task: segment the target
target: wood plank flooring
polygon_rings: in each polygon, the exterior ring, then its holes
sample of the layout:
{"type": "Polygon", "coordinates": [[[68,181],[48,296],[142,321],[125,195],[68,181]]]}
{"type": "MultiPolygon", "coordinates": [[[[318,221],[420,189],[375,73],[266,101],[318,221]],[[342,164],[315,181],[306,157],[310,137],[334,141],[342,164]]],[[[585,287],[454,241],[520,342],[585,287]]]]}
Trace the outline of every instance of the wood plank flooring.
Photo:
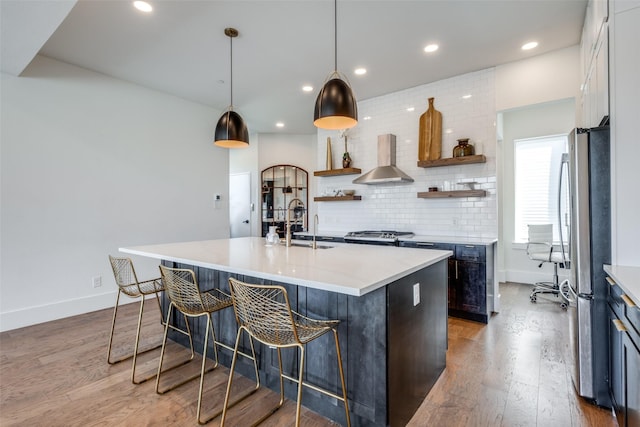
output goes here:
{"type": "Polygon", "coordinates": [[[555,296],[540,295],[536,304],[529,301],[530,285],[509,283],[500,285],[502,312],[493,316],[487,325],[449,317],[449,348],[447,354],[447,367],[411,421],[409,426],[474,426],[609,427],[617,426],[611,411],[591,405],[576,395],[571,381],[570,348],[567,325],[568,313],[561,308],[555,296]]]}
{"type": "MultiPolygon", "coordinates": [[[[449,318],[449,346],[446,369],[409,424],[415,426],[581,426],[615,427],[615,420],[609,411],[586,403],[574,394],[567,364],[568,340],[565,330],[566,315],[552,297],[541,297],[535,305],[528,301],[529,285],[502,284],[502,312],[493,317],[488,325],[449,318]]],[[[160,396],[154,392],[155,379],[134,386],[130,381],[131,363],[127,361],[114,365],[106,364],[106,350],[112,310],[103,310],[7,332],[0,333],[0,426],[113,426],[196,425],[197,379],[160,396]]],[[[230,411],[229,425],[245,426],[278,403],[278,395],[268,390],[260,390],[230,411]]],[[[227,368],[221,367],[206,375],[204,414],[211,413],[222,404],[228,373],[227,368]]],[[[121,308],[122,322],[117,332],[116,352],[125,352],[133,340],[138,304],[130,304],[121,308]]],[[[146,348],[160,342],[162,330],[158,320],[157,308],[150,300],[146,305],[142,347],[146,348]]],[[[262,424],[266,426],[289,426],[295,415],[295,404],[288,400],[283,407],[262,424]]],[[[157,368],[158,349],[139,358],[138,375],[153,374],[157,368]]],[[[162,376],[162,384],[169,384],[178,377],[198,370],[200,365],[198,360],[162,376]]],[[[337,425],[305,408],[302,425],[315,427],[337,425]]],[[[180,362],[187,355],[182,347],[175,345],[168,350],[167,364],[180,362]]],[[[236,376],[238,391],[253,384],[236,376]]],[[[219,416],[210,423],[219,425],[219,416]]]]}

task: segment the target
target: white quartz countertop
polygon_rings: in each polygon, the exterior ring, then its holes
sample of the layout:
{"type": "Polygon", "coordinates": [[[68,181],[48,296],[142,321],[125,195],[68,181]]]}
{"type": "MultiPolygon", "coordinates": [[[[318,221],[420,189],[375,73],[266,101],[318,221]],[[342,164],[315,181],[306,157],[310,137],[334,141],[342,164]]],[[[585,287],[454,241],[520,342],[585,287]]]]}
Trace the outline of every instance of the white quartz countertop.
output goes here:
{"type": "Polygon", "coordinates": [[[399,241],[414,242],[448,243],[455,244],[463,244],[486,245],[491,245],[497,242],[497,238],[481,238],[457,236],[439,236],[419,235],[415,235],[412,237],[399,237],[399,241]]]}
{"type": "Polygon", "coordinates": [[[616,265],[605,265],[604,268],[605,272],[615,280],[617,284],[621,287],[627,296],[640,308],[640,267],[616,265]]]}
{"type": "MultiPolygon", "coordinates": [[[[238,238],[161,244],[120,248],[120,252],[176,262],[238,274],[350,295],[362,296],[409,274],[448,258],[453,254],[449,251],[333,243],[321,246],[333,246],[327,249],[312,249],[308,247],[278,245],[269,247],[265,245],[265,239],[257,237],[238,238]]],[[[309,241],[294,241],[298,244],[309,245],[309,241]]]]}

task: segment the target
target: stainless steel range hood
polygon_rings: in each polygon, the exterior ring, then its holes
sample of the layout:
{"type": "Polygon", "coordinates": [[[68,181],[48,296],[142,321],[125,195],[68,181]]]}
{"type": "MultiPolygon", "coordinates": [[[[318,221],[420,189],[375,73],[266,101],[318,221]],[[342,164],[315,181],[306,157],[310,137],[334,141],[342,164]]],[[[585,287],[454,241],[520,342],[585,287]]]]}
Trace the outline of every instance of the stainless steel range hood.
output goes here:
{"type": "Polygon", "coordinates": [[[359,177],[352,181],[354,184],[371,184],[394,183],[412,182],[415,180],[395,166],[396,158],[396,136],[392,134],[378,135],[378,167],[359,177]]]}

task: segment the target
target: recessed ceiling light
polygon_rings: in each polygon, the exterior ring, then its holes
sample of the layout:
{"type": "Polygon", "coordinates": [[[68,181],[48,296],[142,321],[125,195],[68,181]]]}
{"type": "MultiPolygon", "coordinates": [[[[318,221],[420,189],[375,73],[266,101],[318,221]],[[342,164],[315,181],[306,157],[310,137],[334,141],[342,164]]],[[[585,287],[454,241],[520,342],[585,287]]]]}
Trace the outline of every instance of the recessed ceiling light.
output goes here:
{"type": "Polygon", "coordinates": [[[356,68],[354,71],[355,74],[358,75],[362,75],[366,74],[367,70],[364,68],[356,68]]]}
{"type": "Polygon", "coordinates": [[[302,90],[306,92],[310,92],[313,91],[313,87],[309,85],[306,85],[302,87],[302,90]]]}
{"type": "Polygon", "coordinates": [[[406,111],[411,112],[412,112],[416,109],[413,107],[408,107],[406,110],[406,111]]]}
{"type": "Polygon", "coordinates": [[[525,44],[520,48],[523,50],[529,50],[534,48],[538,46],[538,42],[533,41],[525,44]]]}
{"type": "Polygon", "coordinates": [[[473,96],[470,94],[466,94],[462,96],[462,99],[469,99],[473,96]]]}
{"type": "Polygon", "coordinates": [[[152,6],[148,3],[147,2],[138,0],[133,2],[134,7],[139,10],[143,12],[150,12],[153,10],[152,6]]]}
{"type": "Polygon", "coordinates": [[[424,49],[424,51],[428,53],[435,52],[440,47],[436,44],[428,44],[424,49]]]}
{"type": "Polygon", "coordinates": [[[284,126],[284,123],[282,122],[277,122],[276,125],[276,127],[281,128],[285,127],[284,126]]]}
{"type": "Polygon", "coordinates": [[[452,129],[446,129],[445,132],[446,134],[450,134],[452,133],[452,129]]]}
{"type": "Polygon", "coordinates": [[[371,116],[366,116],[362,119],[365,120],[370,120],[371,118],[371,116]]]}

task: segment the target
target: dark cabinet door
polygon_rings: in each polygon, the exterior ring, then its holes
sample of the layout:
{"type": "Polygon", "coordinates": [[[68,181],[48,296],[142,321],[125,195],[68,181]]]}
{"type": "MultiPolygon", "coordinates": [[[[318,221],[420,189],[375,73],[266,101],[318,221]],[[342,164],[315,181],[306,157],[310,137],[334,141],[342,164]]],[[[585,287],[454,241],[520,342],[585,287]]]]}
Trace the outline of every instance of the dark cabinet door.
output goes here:
{"type": "Polygon", "coordinates": [[[640,350],[634,344],[628,334],[623,334],[623,349],[626,391],[625,395],[626,405],[626,427],[635,427],[640,426],[640,350]]]}
{"type": "Polygon", "coordinates": [[[456,301],[457,309],[468,312],[482,314],[486,314],[486,264],[482,263],[463,261],[458,260],[455,273],[456,281],[456,301]]]}
{"type": "Polygon", "coordinates": [[[449,258],[448,261],[448,276],[447,280],[448,286],[448,309],[457,309],[457,285],[455,277],[456,265],[456,260],[449,258]]]}
{"type": "Polygon", "coordinates": [[[622,339],[625,331],[620,331],[616,325],[617,317],[614,311],[610,307],[609,312],[609,334],[610,356],[609,377],[610,375],[610,391],[613,402],[614,409],[620,426],[624,426],[625,411],[624,408],[625,404],[624,391],[624,373],[623,352],[622,339]]]}

